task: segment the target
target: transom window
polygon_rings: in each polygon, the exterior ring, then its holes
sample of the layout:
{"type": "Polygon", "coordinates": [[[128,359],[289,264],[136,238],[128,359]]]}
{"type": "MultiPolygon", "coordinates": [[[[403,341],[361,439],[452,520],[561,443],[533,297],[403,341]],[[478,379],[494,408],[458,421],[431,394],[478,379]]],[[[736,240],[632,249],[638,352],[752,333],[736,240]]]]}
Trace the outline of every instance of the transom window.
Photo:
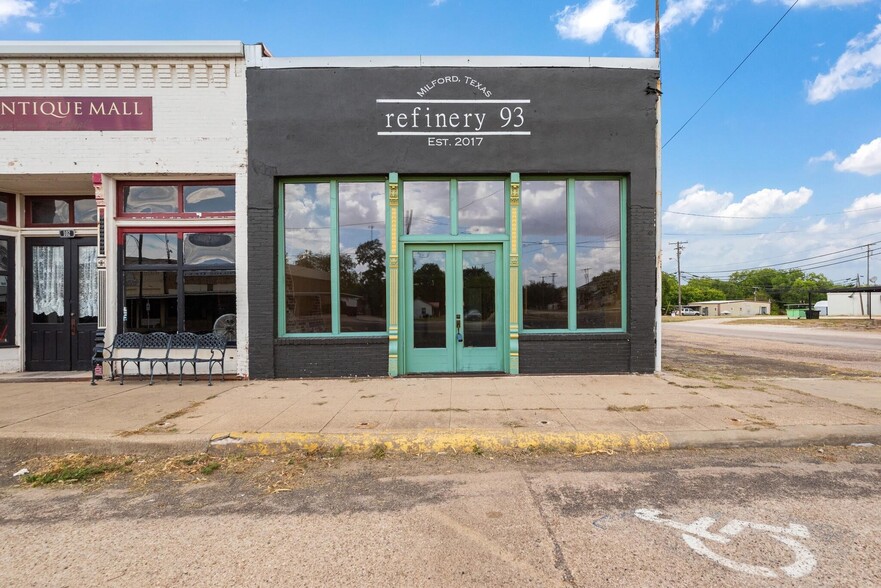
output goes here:
{"type": "Polygon", "coordinates": [[[26,197],[27,226],[95,226],[97,222],[97,209],[94,197],[26,197]]]}
{"type": "Polygon", "coordinates": [[[624,196],[624,179],[524,178],[521,185],[522,235],[521,268],[523,323],[524,330],[561,330],[622,329],[624,322],[623,308],[622,251],[623,246],[622,215],[624,196]]]}
{"type": "Polygon", "coordinates": [[[283,290],[283,302],[280,306],[280,334],[365,334],[386,333],[386,182],[382,180],[327,180],[323,181],[290,181],[281,184],[281,206],[283,217],[280,223],[283,257],[280,261],[280,280],[283,290]]]}
{"type": "Polygon", "coordinates": [[[156,331],[169,332],[187,331],[199,333],[218,332],[225,334],[230,340],[235,338],[236,291],[235,282],[235,234],[230,228],[212,232],[190,232],[186,230],[162,229],[155,232],[126,232],[121,235],[124,290],[124,330],[147,333],[156,331]]]}
{"type": "Polygon", "coordinates": [[[406,180],[402,182],[403,235],[463,235],[500,234],[506,232],[505,209],[506,182],[502,180],[460,179],[438,180],[406,180]]]}
{"type": "Polygon", "coordinates": [[[15,216],[15,198],[13,194],[0,193],[0,225],[15,225],[16,221],[15,216]]]}
{"type": "Polygon", "coordinates": [[[124,216],[176,216],[200,216],[204,215],[219,216],[235,214],[235,188],[233,180],[219,182],[186,182],[168,183],[146,182],[141,183],[127,182],[120,183],[119,192],[120,214],[124,216]]]}

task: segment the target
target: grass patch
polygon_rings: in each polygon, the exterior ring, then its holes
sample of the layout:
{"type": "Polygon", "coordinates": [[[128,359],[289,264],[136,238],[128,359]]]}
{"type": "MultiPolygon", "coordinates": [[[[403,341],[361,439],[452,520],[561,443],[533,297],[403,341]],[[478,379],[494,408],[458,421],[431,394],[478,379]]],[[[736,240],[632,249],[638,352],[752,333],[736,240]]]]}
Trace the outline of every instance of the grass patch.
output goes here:
{"type": "Polygon", "coordinates": [[[200,469],[200,473],[204,475],[211,475],[221,467],[221,464],[217,462],[212,462],[205,465],[200,469]]]}
{"type": "Polygon", "coordinates": [[[22,477],[22,483],[35,487],[54,484],[77,483],[85,483],[115,473],[127,471],[132,462],[130,458],[121,457],[101,459],[75,454],[71,454],[47,463],[45,468],[22,477]]]}
{"type": "Polygon", "coordinates": [[[472,451],[475,455],[482,456],[484,452],[483,453],[483,449],[478,445],[480,444],[475,443],[472,447],[472,451]]]}
{"type": "Polygon", "coordinates": [[[373,445],[370,451],[370,457],[377,460],[382,459],[386,456],[387,450],[386,445],[378,443],[373,445]]]}
{"type": "Polygon", "coordinates": [[[640,405],[632,406],[625,406],[609,405],[607,408],[608,411],[619,412],[641,412],[649,410],[648,406],[644,404],[640,405]]]}

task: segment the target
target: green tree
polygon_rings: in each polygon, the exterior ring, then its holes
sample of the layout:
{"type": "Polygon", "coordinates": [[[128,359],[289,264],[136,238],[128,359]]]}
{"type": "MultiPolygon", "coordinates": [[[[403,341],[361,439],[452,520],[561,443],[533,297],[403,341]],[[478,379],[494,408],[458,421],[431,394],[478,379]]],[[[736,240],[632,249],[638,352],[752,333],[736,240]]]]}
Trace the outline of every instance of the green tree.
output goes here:
{"type": "Polygon", "coordinates": [[[377,238],[360,244],[356,249],[355,256],[358,264],[367,267],[361,273],[359,279],[362,292],[370,312],[373,316],[384,316],[386,301],[385,276],[385,251],[377,238]]]}

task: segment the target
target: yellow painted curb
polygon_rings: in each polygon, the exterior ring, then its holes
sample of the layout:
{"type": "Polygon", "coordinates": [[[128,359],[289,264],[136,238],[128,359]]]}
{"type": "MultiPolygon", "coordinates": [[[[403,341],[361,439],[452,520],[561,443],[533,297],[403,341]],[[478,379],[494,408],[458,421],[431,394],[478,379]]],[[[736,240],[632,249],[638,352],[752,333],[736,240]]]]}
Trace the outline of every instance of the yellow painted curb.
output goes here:
{"type": "Polygon", "coordinates": [[[670,443],[666,435],[659,433],[633,434],[601,433],[497,433],[430,431],[422,431],[414,434],[395,433],[383,434],[370,433],[356,434],[267,433],[236,432],[213,435],[210,443],[212,447],[227,446],[243,447],[261,454],[270,454],[294,451],[320,452],[336,451],[348,454],[375,453],[379,447],[385,453],[419,454],[448,452],[457,453],[503,452],[512,450],[529,451],[549,451],[581,454],[623,452],[644,452],[670,449],[670,443]]]}

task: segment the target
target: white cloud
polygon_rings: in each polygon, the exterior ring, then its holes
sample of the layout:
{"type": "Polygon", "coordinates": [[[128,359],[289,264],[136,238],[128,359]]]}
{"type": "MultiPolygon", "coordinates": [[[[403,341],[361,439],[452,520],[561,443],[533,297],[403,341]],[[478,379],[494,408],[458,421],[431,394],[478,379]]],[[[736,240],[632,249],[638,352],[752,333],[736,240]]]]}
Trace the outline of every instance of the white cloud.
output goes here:
{"type": "Polygon", "coordinates": [[[584,6],[567,6],[556,15],[558,20],[556,26],[559,35],[565,39],[580,40],[590,44],[598,42],[602,39],[607,29],[624,20],[627,14],[635,4],[633,0],[591,0],[584,6]]]}
{"type": "Polygon", "coordinates": [[[43,25],[41,23],[33,21],[29,21],[25,23],[26,29],[31,32],[36,33],[41,33],[43,25]]]}
{"type": "Polygon", "coordinates": [[[813,165],[824,162],[831,162],[837,160],[837,156],[835,152],[830,150],[826,152],[820,156],[814,156],[809,158],[808,163],[809,165],[813,165]]]}
{"type": "Polygon", "coordinates": [[[734,196],[731,192],[721,193],[706,189],[703,185],[699,184],[682,192],[680,199],[666,209],[663,218],[667,228],[680,229],[737,230],[754,226],[762,222],[762,217],[784,215],[795,211],[807,203],[813,194],[812,190],[802,187],[795,191],[787,192],[777,189],[763,189],[745,197],[739,202],[734,202],[734,196]]]}
{"type": "Polygon", "coordinates": [[[848,219],[860,218],[863,219],[870,217],[881,217],[881,193],[874,193],[855,199],[851,206],[845,209],[848,219]]]}
{"type": "Polygon", "coordinates": [[[846,51],[840,56],[835,64],[828,73],[818,75],[810,86],[808,93],[808,102],[814,104],[831,100],[843,92],[871,87],[881,80],[881,24],[878,24],[871,32],[865,35],[859,35],[848,42],[846,51]]]}
{"type": "Polygon", "coordinates": [[[835,169],[839,171],[853,172],[868,176],[875,175],[881,173],[881,136],[866,144],[861,145],[855,152],[848,156],[841,162],[835,165],[835,169]]]}
{"type": "Polygon", "coordinates": [[[0,25],[4,24],[12,18],[33,16],[34,2],[26,0],[0,0],[0,25]]]}
{"type": "Polygon", "coordinates": [[[807,230],[808,233],[815,234],[823,233],[829,230],[830,227],[827,223],[825,217],[818,222],[810,226],[807,230]]]}
{"type": "MultiPolygon", "coordinates": [[[[562,38],[580,40],[589,44],[600,42],[607,30],[612,29],[618,39],[636,48],[639,53],[645,55],[652,55],[654,44],[654,20],[647,20],[636,22],[629,21],[626,17],[635,4],[633,0],[590,0],[585,6],[568,6],[557,15],[557,30],[562,38]]],[[[660,20],[661,30],[665,32],[685,22],[694,24],[710,6],[710,0],[669,0],[660,20]]]]}
{"type": "Polygon", "coordinates": [[[432,0],[432,3],[431,1],[430,6],[435,7],[439,6],[445,2],[447,0],[432,0]]]}

